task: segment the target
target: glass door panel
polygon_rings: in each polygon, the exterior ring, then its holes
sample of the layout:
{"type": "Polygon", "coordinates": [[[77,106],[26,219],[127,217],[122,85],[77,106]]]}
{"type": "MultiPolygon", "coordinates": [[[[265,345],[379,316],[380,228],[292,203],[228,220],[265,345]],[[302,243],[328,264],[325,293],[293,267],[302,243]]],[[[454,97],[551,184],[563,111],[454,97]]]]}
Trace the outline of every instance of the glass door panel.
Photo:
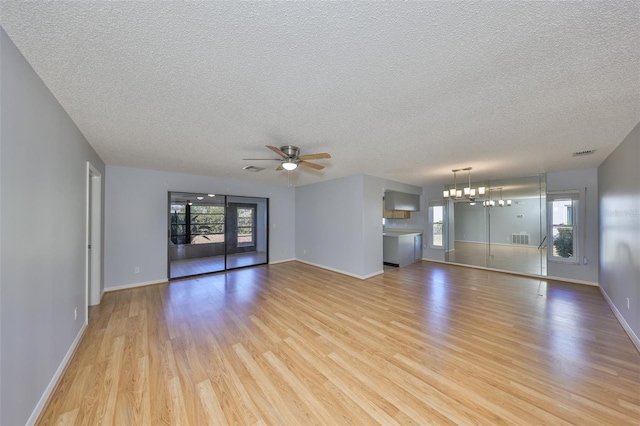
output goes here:
{"type": "Polygon", "coordinates": [[[268,263],[267,252],[267,222],[268,200],[264,198],[241,197],[229,196],[227,202],[226,239],[227,269],[268,263]]]}
{"type": "Polygon", "coordinates": [[[225,269],[225,249],[224,244],[225,240],[224,227],[226,213],[225,202],[225,196],[217,196],[205,194],[170,192],[169,197],[169,245],[168,249],[169,261],[169,279],[221,271],[225,269]]]}

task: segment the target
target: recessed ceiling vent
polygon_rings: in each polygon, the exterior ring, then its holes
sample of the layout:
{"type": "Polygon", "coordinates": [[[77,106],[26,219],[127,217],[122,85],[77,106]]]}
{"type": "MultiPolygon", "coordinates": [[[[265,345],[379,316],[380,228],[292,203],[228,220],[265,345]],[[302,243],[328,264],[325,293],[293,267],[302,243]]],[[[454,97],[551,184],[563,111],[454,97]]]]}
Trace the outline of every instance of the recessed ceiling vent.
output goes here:
{"type": "Polygon", "coordinates": [[[578,151],[573,153],[573,157],[581,157],[593,154],[595,153],[595,149],[592,149],[588,150],[578,151]]]}
{"type": "Polygon", "coordinates": [[[263,170],[264,170],[264,168],[258,167],[252,165],[248,165],[244,167],[243,166],[243,170],[249,171],[252,172],[259,172],[263,170]]]}

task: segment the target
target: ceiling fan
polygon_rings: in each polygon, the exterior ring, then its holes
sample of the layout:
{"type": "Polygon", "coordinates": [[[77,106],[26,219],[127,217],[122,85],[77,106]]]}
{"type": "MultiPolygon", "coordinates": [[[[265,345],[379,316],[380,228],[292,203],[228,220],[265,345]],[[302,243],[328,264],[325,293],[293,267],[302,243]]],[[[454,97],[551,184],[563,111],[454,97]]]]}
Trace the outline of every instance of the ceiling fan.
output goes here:
{"type": "Polygon", "coordinates": [[[295,170],[299,165],[315,169],[316,170],[321,170],[325,167],[308,161],[306,160],[324,159],[331,158],[330,154],[326,153],[309,154],[305,155],[300,155],[300,150],[297,146],[286,145],[279,148],[267,145],[265,146],[277,154],[282,158],[275,159],[271,158],[246,158],[242,160],[263,160],[280,161],[281,163],[276,170],[289,170],[287,171],[295,170]]]}

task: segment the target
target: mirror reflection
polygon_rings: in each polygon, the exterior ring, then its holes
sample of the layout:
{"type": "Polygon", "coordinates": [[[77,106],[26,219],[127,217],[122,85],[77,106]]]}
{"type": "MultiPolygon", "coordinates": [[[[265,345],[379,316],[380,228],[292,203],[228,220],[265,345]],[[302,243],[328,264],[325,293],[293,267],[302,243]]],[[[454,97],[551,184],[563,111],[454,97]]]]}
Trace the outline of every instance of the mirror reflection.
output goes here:
{"type": "Polygon", "coordinates": [[[448,226],[445,230],[445,258],[448,262],[537,275],[546,275],[547,271],[546,208],[546,187],[544,174],[536,176],[480,182],[475,185],[486,187],[484,196],[473,199],[462,197],[447,200],[445,204],[448,226]]]}

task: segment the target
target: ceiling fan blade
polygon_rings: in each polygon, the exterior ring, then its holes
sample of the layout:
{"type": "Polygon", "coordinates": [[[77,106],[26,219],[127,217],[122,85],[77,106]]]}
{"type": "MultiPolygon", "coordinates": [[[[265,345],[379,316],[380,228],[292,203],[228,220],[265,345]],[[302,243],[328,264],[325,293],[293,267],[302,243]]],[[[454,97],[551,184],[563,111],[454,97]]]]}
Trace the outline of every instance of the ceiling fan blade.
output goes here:
{"type": "Polygon", "coordinates": [[[276,147],[272,146],[266,145],[266,147],[282,157],[283,158],[287,158],[287,156],[283,151],[276,147]]]}
{"type": "Polygon", "coordinates": [[[284,168],[281,163],[276,169],[276,171],[284,170],[284,168]]]}
{"type": "Polygon", "coordinates": [[[318,154],[313,154],[303,155],[299,156],[299,160],[303,160],[324,159],[331,158],[330,154],[326,153],[316,153],[318,154]]]}
{"type": "Polygon", "coordinates": [[[299,166],[300,165],[318,170],[321,170],[325,167],[323,166],[302,160],[299,162],[299,166]]]}
{"type": "Polygon", "coordinates": [[[258,158],[243,158],[244,161],[255,161],[260,160],[277,161],[281,161],[281,159],[276,159],[258,158]]]}

